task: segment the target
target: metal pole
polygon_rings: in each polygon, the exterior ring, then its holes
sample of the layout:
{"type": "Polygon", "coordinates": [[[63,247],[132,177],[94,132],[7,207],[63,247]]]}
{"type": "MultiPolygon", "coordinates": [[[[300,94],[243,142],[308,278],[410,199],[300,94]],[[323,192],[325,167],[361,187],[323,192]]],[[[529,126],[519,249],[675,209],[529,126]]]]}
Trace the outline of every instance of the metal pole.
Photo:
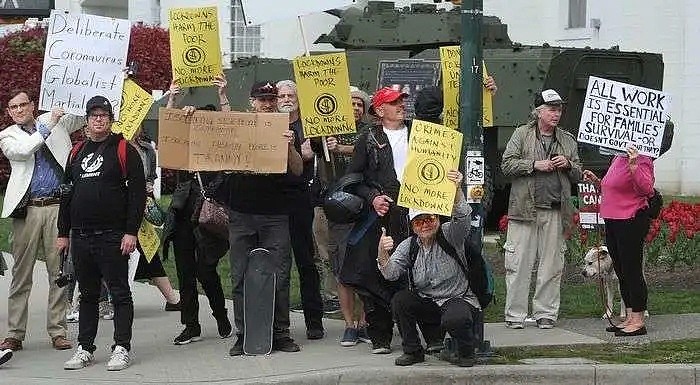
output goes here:
{"type": "Polygon", "coordinates": [[[481,41],[481,36],[483,5],[483,0],[463,0],[461,7],[462,32],[460,64],[461,68],[459,127],[464,136],[463,145],[463,156],[466,150],[483,152],[482,125],[482,92],[483,88],[482,73],[483,48],[481,41]]]}

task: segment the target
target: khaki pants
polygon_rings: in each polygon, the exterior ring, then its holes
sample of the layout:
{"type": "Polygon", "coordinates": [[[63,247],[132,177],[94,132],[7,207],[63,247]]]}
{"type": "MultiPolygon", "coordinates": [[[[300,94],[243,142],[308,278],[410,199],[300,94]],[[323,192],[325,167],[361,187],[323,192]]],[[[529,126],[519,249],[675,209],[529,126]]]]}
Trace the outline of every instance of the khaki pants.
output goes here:
{"type": "Polygon", "coordinates": [[[12,279],[9,291],[8,306],[8,336],[22,341],[25,337],[28,314],[28,302],[33,282],[33,272],[40,244],[45,254],[49,285],[47,321],[47,330],[50,337],[66,336],[66,315],[67,303],[64,297],[64,289],[56,286],[55,281],[60,271],[60,256],[56,249],[55,244],[57,236],[57,221],[59,205],[42,207],[28,206],[26,218],[13,220],[13,235],[12,250],[15,261],[12,270],[12,279]]]}
{"type": "Polygon", "coordinates": [[[328,221],[322,208],[316,206],[314,209],[313,229],[314,241],[316,245],[316,264],[321,277],[322,289],[322,295],[325,299],[337,297],[337,283],[331,269],[331,265],[329,247],[329,230],[328,221]]]}
{"type": "Polygon", "coordinates": [[[512,322],[523,322],[528,314],[528,299],[533,266],[535,262],[539,260],[534,295],[532,301],[532,314],[534,319],[547,318],[556,321],[560,304],[560,284],[564,263],[564,244],[563,229],[560,210],[536,209],[536,221],[528,222],[510,220],[508,224],[507,237],[504,247],[505,251],[506,286],[505,320],[512,322]]]}

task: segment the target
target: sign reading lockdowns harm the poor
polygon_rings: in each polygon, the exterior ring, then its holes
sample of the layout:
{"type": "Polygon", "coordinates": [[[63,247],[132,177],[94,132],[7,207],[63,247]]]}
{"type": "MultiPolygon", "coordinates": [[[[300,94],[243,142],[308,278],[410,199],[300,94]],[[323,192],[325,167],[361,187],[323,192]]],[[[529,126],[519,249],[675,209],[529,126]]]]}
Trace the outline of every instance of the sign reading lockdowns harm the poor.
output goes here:
{"type": "Polygon", "coordinates": [[[288,144],[283,135],[289,128],[289,118],[287,113],[252,113],[197,111],[189,117],[183,110],[160,108],[159,113],[159,158],[161,167],[173,169],[196,171],[218,171],[222,170],[247,171],[258,173],[285,173],[287,169],[288,144]]]}
{"type": "Polygon", "coordinates": [[[601,197],[594,184],[586,182],[578,183],[579,215],[579,217],[581,228],[586,229],[592,229],[600,225],[604,225],[604,220],[599,214],[599,208],[601,197]]]}
{"type": "Polygon", "coordinates": [[[63,108],[65,112],[80,116],[85,116],[85,105],[90,98],[97,95],[102,95],[110,101],[114,109],[115,117],[118,119],[124,79],[123,70],[126,66],[126,61],[131,29],[130,21],[83,14],[72,14],[53,10],[50,18],[43,64],[41,86],[38,109],[49,111],[55,108],[63,108]]]}
{"type": "Polygon", "coordinates": [[[347,62],[345,53],[335,53],[331,54],[308,56],[296,58],[293,62],[294,71],[298,92],[299,104],[305,138],[352,133],[356,131],[351,101],[347,62]]]}
{"type": "Polygon", "coordinates": [[[596,77],[590,76],[589,80],[578,133],[578,141],[616,150],[624,150],[630,146],[636,147],[640,154],[648,155],[655,158],[659,156],[666,120],[668,119],[671,100],[670,94],[660,91],[596,77]]]}
{"type": "Polygon", "coordinates": [[[177,80],[177,84],[182,87],[211,86],[215,77],[222,73],[221,54],[219,35],[219,25],[216,7],[205,7],[203,8],[174,8],[169,10],[169,30],[172,68],[173,72],[173,78],[177,80]]]}
{"type": "Polygon", "coordinates": [[[146,220],[144,219],[141,224],[137,236],[145,258],[150,263],[157,251],[160,245],[160,238],[154,226],[146,220]]]}
{"type": "Polygon", "coordinates": [[[399,206],[426,211],[447,216],[451,215],[456,191],[455,183],[447,179],[447,171],[458,169],[463,134],[458,131],[441,125],[418,120],[414,120],[412,126],[409,142],[409,152],[399,193],[398,202],[399,206]]]}
{"type": "Polygon", "coordinates": [[[139,128],[143,120],[148,113],[153,103],[153,99],[151,95],[143,89],[131,79],[126,79],[123,88],[123,93],[119,117],[119,121],[115,121],[112,125],[112,131],[116,133],[122,133],[127,140],[131,140],[136,132],[139,128]]]}
{"type": "MultiPolygon", "coordinates": [[[[459,107],[461,70],[460,69],[460,46],[446,46],[440,48],[440,53],[442,72],[443,96],[444,101],[443,114],[443,124],[456,130],[459,125],[459,107]]],[[[491,92],[484,88],[482,97],[483,101],[483,112],[482,123],[483,127],[493,127],[493,104],[491,92]]],[[[482,62],[483,83],[485,83],[488,75],[485,63],[482,62]]]]}

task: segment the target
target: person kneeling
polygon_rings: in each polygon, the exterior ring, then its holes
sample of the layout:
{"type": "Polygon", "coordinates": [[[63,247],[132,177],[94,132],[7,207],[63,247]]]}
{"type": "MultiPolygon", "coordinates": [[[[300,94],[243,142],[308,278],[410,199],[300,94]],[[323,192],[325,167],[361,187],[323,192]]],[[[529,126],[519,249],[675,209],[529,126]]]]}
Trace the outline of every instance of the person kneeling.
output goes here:
{"type": "Polygon", "coordinates": [[[473,314],[480,309],[477,298],[469,287],[466,265],[465,246],[469,232],[471,208],[466,202],[460,187],[463,175],[457,171],[450,171],[447,178],[458,185],[451,220],[441,225],[437,214],[411,210],[409,214],[412,230],[416,235],[405,240],[391,253],[394,248],[393,239],[385,234],[384,228],[379,243],[378,268],[386,279],[394,281],[408,275],[410,288],[398,292],[393,298],[391,305],[394,317],[400,327],[404,354],[396,359],[395,364],[403,367],[424,361],[424,350],[419,338],[416,325],[420,324],[423,335],[428,344],[442,339],[446,330],[457,343],[458,354],[449,354],[443,349],[442,358],[460,366],[474,366],[474,355],[473,314]]]}

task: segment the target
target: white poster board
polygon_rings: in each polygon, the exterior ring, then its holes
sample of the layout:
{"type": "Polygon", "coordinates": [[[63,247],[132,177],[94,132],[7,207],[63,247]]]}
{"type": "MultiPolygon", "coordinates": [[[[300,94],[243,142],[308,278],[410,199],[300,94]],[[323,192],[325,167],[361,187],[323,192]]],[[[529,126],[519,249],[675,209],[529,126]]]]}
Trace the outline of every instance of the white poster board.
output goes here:
{"type": "Polygon", "coordinates": [[[353,0],[307,0],[287,3],[287,5],[282,6],[279,0],[242,0],[242,4],[245,20],[248,25],[257,25],[275,20],[294,18],[298,16],[313,13],[320,12],[331,9],[339,8],[353,4],[353,0]]]}
{"type": "Polygon", "coordinates": [[[666,120],[668,119],[671,100],[671,94],[660,91],[596,77],[590,75],[578,133],[578,142],[591,144],[601,147],[618,150],[625,150],[628,146],[633,145],[638,149],[640,154],[648,155],[655,158],[659,156],[666,120]]]}
{"type": "Polygon", "coordinates": [[[54,10],[51,14],[48,31],[42,74],[41,88],[39,102],[39,110],[49,111],[54,108],[61,107],[68,113],[84,117],[86,103],[93,96],[102,95],[112,102],[115,118],[118,119],[121,101],[124,78],[123,70],[127,65],[126,61],[131,29],[131,21],[84,14],[72,14],[54,10]]]}

